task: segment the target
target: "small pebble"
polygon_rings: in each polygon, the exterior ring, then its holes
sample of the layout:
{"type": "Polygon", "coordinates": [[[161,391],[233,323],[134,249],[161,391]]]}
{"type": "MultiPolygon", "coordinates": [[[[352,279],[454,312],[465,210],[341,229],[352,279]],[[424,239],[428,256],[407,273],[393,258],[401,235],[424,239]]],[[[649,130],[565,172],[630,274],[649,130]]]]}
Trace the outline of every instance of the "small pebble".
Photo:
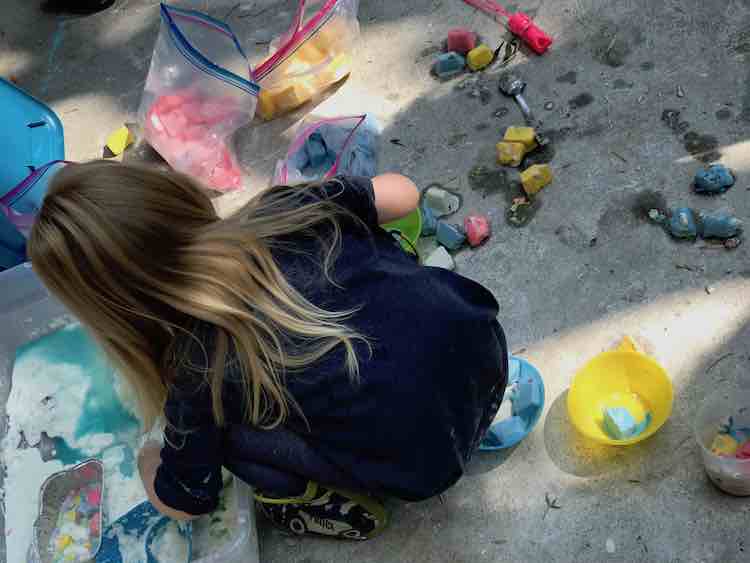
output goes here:
{"type": "Polygon", "coordinates": [[[509,109],[505,107],[501,107],[496,110],[493,114],[494,117],[498,118],[502,118],[508,114],[509,113],[509,109]]]}
{"type": "Polygon", "coordinates": [[[741,245],[742,241],[740,238],[734,237],[728,239],[724,241],[724,247],[729,250],[731,250],[735,249],[741,245]]]}
{"type": "Polygon", "coordinates": [[[646,96],[644,95],[642,95],[637,98],[637,103],[642,105],[646,100],[646,96]]]}
{"type": "Polygon", "coordinates": [[[611,553],[609,554],[615,553],[615,542],[610,538],[608,538],[605,543],[605,545],[607,553],[611,553]]]}
{"type": "Polygon", "coordinates": [[[544,109],[548,111],[554,110],[555,106],[554,102],[550,101],[549,101],[544,104],[544,109]]]}
{"type": "Polygon", "coordinates": [[[683,88],[679,85],[677,85],[676,90],[676,95],[678,98],[682,98],[685,96],[685,92],[683,88]]]}
{"type": "Polygon", "coordinates": [[[711,295],[715,290],[713,286],[705,286],[705,290],[708,295],[711,295]]]}

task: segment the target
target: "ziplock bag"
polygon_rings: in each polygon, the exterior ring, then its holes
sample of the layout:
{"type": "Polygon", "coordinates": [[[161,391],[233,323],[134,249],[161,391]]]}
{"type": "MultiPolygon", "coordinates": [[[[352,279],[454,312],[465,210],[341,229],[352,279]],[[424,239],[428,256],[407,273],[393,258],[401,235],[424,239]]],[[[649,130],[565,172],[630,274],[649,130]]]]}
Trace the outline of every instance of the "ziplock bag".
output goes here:
{"type": "Polygon", "coordinates": [[[0,214],[22,234],[28,233],[42,204],[44,198],[47,192],[48,186],[51,179],[59,169],[70,163],[69,161],[55,160],[37,168],[29,174],[26,178],[0,198],[0,214]]]}
{"type": "Polygon", "coordinates": [[[54,160],[35,169],[17,185],[0,198],[0,203],[18,213],[25,214],[36,214],[40,209],[48,188],[49,182],[55,173],[71,162],[63,160],[54,160]]]}
{"type": "Polygon", "coordinates": [[[357,15],[359,0],[301,0],[292,25],[286,33],[272,42],[270,48],[271,56],[256,68],[254,75],[261,85],[258,111],[263,119],[269,120],[297,108],[345,77],[351,72],[353,46],[359,34],[357,15]]]}
{"type": "Polygon", "coordinates": [[[247,59],[235,35],[226,24],[201,13],[161,4],[161,25],[139,110],[139,121],[142,125],[145,138],[173,168],[196,178],[215,190],[226,191],[241,188],[241,171],[229,139],[235,131],[253,119],[260,87],[250,79],[247,59]]]}
{"type": "Polygon", "coordinates": [[[328,118],[312,118],[302,123],[298,133],[290,145],[286,158],[277,163],[273,185],[290,185],[329,178],[339,174],[357,176],[374,177],[377,172],[377,153],[380,131],[380,126],[373,117],[366,115],[328,118]]]}

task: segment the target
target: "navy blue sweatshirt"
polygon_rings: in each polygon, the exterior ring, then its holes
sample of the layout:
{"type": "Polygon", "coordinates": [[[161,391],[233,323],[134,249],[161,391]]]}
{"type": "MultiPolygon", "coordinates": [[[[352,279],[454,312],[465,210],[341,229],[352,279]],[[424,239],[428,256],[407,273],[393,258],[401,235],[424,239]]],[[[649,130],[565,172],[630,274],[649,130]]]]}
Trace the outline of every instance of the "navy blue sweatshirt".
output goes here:
{"type": "MultiPolygon", "coordinates": [[[[357,215],[368,228],[364,229],[350,221],[343,221],[341,249],[332,271],[339,288],[326,280],[318,262],[299,252],[274,251],[274,256],[289,282],[313,304],[332,311],[359,309],[346,323],[370,340],[371,351],[363,344],[356,344],[360,367],[359,383],[353,383],[345,367],[343,351],[336,349],[303,373],[288,376],[287,387],[303,412],[306,422],[294,413],[281,428],[269,431],[253,428],[243,421],[245,399],[237,382],[236,366],[228,365],[224,397],[227,424],[219,429],[213,422],[208,386],[198,384],[187,374],[171,389],[165,411],[169,424],[156,481],[156,493],[167,506],[193,514],[207,513],[216,507],[222,465],[264,492],[287,495],[301,493],[308,480],[413,501],[437,495],[458,481],[499,405],[507,379],[507,350],[504,335],[496,319],[499,306],[490,292],[478,283],[446,270],[421,266],[378,226],[372,182],[363,178],[339,178],[318,189],[315,196],[329,199],[357,215]]],[[[212,349],[211,327],[203,325],[196,330],[209,354],[212,349]]],[[[197,345],[188,363],[205,368],[206,357],[197,345]]],[[[297,247],[315,254],[314,239],[299,239],[297,247]]]]}

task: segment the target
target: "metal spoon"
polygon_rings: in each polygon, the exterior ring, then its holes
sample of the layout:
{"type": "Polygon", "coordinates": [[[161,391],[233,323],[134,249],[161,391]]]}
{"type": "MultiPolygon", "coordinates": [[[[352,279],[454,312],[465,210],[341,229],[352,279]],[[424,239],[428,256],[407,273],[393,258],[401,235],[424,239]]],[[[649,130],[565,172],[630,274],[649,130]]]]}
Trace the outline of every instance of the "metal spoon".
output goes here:
{"type": "Polygon", "coordinates": [[[519,77],[511,73],[505,73],[499,80],[499,89],[503,94],[513,97],[521,110],[528,125],[535,127],[537,143],[541,146],[548,144],[548,140],[540,133],[540,125],[522,94],[526,85],[519,77]]]}

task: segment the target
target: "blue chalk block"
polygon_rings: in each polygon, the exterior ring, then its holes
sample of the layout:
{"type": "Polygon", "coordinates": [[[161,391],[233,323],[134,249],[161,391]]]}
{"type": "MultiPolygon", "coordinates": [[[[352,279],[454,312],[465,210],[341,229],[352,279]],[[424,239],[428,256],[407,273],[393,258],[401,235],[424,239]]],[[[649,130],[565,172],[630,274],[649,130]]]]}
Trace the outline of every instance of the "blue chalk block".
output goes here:
{"type": "Polygon", "coordinates": [[[733,237],[739,234],[742,230],[742,222],[734,216],[724,212],[718,212],[711,214],[700,214],[701,224],[701,235],[705,238],[717,238],[724,239],[733,237]]]}
{"type": "Polygon", "coordinates": [[[458,53],[454,52],[447,52],[438,56],[433,66],[433,71],[436,76],[440,78],[449,78],[458,75],[464,71],[466,63],[466,59],[458,53]]]}
{"type": "Polygon", "coordinates": [[[698,230],[694,214],[690,208],[677,208],[672,210],[668,226],[672,235],[678,238],[694,238],[697,236],[698,230]]]}
{"type": "Polygon", "coordinates": [[[735,179],[731,171],[722,164],[711,165],[708,169],[699,170],[696,174],[694,180],[694,185],[696,193],[707,194],[717,194],[725,192],[735,183],[735,179]]]}
{"type": "Polygon", "coordinates": [[[456,250],[463,246],[466,241],[466,234],[459,226],[439,221],[438,220],[436,233],[437,241],[446,248],[450,250],[456,250]]]}
{"type": "Polygon", "coordinates": [[[522,439],[527,434],[526,426],[521,418],[517,416],[513,416],[509,418],[492,424],[483,441],[490,447],[501,447],[516,443],[522,439]]]}
{"type": "Polygon", "coordinates": [[[432,209],[425,205],[421,205],[420,210],[422,219],[421,236],[431,236],[435,234],[437,229],[437,219],[432,209]]]}
{"type": "Polygon", "coordinates": [[[634,436],[638,425],[628,410],[620,407],[608,408],[604,410],[604,430],[610,437],[616,440],[622,440],[630,438],[634,436]]]}
{"type": "Polygon", "coordinates": [[[542,393],[538,385],[533,382],[525,381],[518,382],[517,390],[513,399],[513,413],[518,415],[543,407],[543,398],[542,393]]]}

